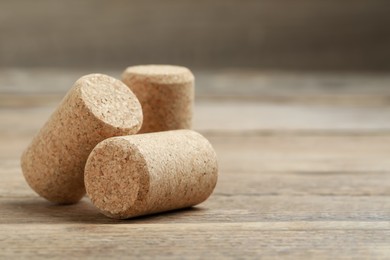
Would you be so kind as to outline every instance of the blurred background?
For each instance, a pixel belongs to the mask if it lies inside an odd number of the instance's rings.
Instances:
[[[42,122],[76,80],[84,74],[99,72],[119,78],[123,70],[128,66],[140,64],[174,64],[188,66],[196,75],[196,94],[197,98],[195,126],[209,128],[213,123],[217,129],[231,119],[218,102],[229,100],[234,102],[228,106],[233,110],[250,115],[248,122],[240,124],[250,129],[333,129],[338,127],[343,129],[387,127],[383,106],[387,106],[390,101],[390,2],[386,0],[222,0],[209,1],[177,0],[152,1],[124,0],[68,0],[0,0],[0,107],[11,108],[49,106],[47,114],[40,115]],[[318,116],[320,105],[333,109],[334,104],[358,106],[360,110],[336,111],[328,110],[322,118]],[[221,114],[217,119],[205,120],[214,111]],[[253,119],[276,112],[276,116],[262,117],[258,123],[252,123]],[[368,113],[371,106],[383,107]],[[337,124],[331,123],[334,117],[340,117]],[[242,101],[252,102],[245,109]],[[284,112],[295,110],[296,114],[290,115]],[[372,127],[368,123],[374,120]],[[355,123],[349,124],[350,119]]]
[[[62,68],[122,68],[135,64],[158,63],[181,64],[196,69],[221,68],[243,68],[273,70],[301,70],[386,71],[390,69],[390,2],[385,0],[295,0],[217,0],[213,1],[173,0],[156,1],[120,0],[105,1],[101,0],[38,0],[34,1],[20,0],[0,0],[0,66],[4,68],[16,67],[31,68],[39,67]]]
[[[338,258],[389,259],[390,183],[390,0],[127,0],[0,0],[0,230],[0,241],[6,255],[29,256],[77,256],[99,254],[97,258],[119,254],[147,256],[154,254],[185,257],[187,253],[203,256],[247,258],[256,253],[273,258],[295,257],[299,259],[319,257]],[[140,223],[168,223],[158,234],[158,225],[145,226],[122,225],[113,230],[107,225],[94,227],[89,223],[106,223],[90,204],[83,202],[63,209],[45,204],[25,183],[20,168],[20,155],[78,78],[89,73],[103,73],[119,78],[126,67],[140,64],[172,64],[188,66],[194,73],[196,89],[193,128],[210,140],[218,155],[220,177],[213,197],[204,204],[206,210],[182,212],[136,220]]]

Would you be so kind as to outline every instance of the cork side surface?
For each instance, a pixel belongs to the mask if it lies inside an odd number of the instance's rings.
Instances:
[[[144,133],[182,129],[190,129],[192,126],[192,122],[194,95],[194,77],[190,70],[184,67],[165,65],[145,65],[141,66],[136,66],[127,68],[121,77],[123,81],[135,94],[141,103],[144,116],[144,121],[140,133]]]
[[[85,173],[85,180],[87,192],[95,206],[108,216],[116,218],[128,218],[193,206],[202,202],[208,198],[216,186],[218,175],[217,157],[210,143],[202,135],[190,130],[169,131],[111,138],[104,141],[95,148],[88,160]],[[140,190],[139,181],[144,181]],[[137,203],[134,203],[135,198],[138,191]]]
[[[77,81],[45,124],[34,138],[22,155],[21,164],[24,176],[30,187],[43,197],[55,203],[67,204],[79,201],[85,193],[83,174],[85,163],[90,152],[100,141],[112,136],[137,133],[142,121],[142,113],[140,105],[132,92],[119,81],[103,74],[92,74],[82,77]],[[115,114],[112,118],[109,114]],[[134,106],[132,111],[130,106]]]

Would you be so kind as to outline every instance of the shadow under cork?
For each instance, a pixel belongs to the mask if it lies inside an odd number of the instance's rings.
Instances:
[[[200,222],[204,221],[205,217],[205,213],[207,210],[201,207],[197,206],[198,207],[191,207],[180,209],[168,211],[160,213],[151,214],[149,215],[136,217],[128,219],[118,220],[120,222],[125,224],[134,223],[152,224],[153,223],[187,223]]]
[[[70,205],[60,205],[51,203],[40,198],[17,198],[10,200],[1,202],[0,224],[40,224],[63,224],[67,223],[92,224],[129,224],[152,223],[186,223],[201,221],[203,213],[208,210],[198,207],[193,207],[144,216],[121,220],[110,218],[102,214],[99,210],[95,208],[89,200],[85,198],[78,203]]]

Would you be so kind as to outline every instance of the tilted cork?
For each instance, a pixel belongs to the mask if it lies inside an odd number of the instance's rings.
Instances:
[[[202,202],[208,198],[216,185],[218,172],[216,154],[211,145],[202,135],[190,130],[175,130],[170,131],[111,138],[103,141],[94,148],[87,161],[85,169],[85,182],[87,193],[94,205],[106,215],[113,218],[123,219],[193,206]]]
[[[139,130],[142,123],[142,112],[140,102],[127,86],[120,81],[108,76],[100,74],[92,74],[83,77],[78,80],[67,94],[58,107],[38,133],[24,152],[21,159],[22,170],[28,184],[41,196],[52,202],[64,204],[74,203],[80,200],[85,193],[83,177],[85,163],[92,149],[101,141],[109,137],[133,134]]]
[[[141,65],[127,68],[122,75],[122,81],[133,91],[140,101],[143,109],[144,119],[140,133],[163,131],[179,129],[190,129],[192,122],[194,91],[194,77],[190,70],[184,67],[167,65]]]

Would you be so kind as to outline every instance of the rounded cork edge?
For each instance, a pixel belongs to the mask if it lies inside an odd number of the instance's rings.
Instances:
[[[182,66],[169,65],[159,64],[161,65],[153,64],[148,65],[140,65],[128,67],[122,74],[122,81],[127,82],[135,78],[141,81],[146,81],[151,83],[164,85],[177,84],[189,83],[194,81],[194,76],[192,72],[187,68]]]
[[[191,130],[177,130],[180,131],[190,131],[194,134],[197,135],[202,138],[205,144],[207,144],[207,145],[212,157],[214,157],[209,161],[214,163],[213,167],[214,171],[212,173],[213,176],[215,176],[212,183],[212,187],[209,194],[202,200],[197,203],[192,206],[194,206],[198,205],[206,201],[213,193],[217,185],[219,177],[219,169],[218,156],[213,146],[209,140],[204,136],[198,132]]]
[[[143,115],[141,105],[138,99],[132,91],[121,81],[104,74],[89,74],[78,79],[74,85],[78,92],[83,103],[90,113],[106,127],[120,134],[133,134],[138,132],[142,125]]]
[[[84,180],[87,194],[95,206],[105,215],[111,218],[120,219],[125,219],[137,215],[141,210],[149,190],[149,173],[144,156],[135,145],[120,137],[114,137],[105,140],[97,145],[93,150],[88,159],[85,168]]]

